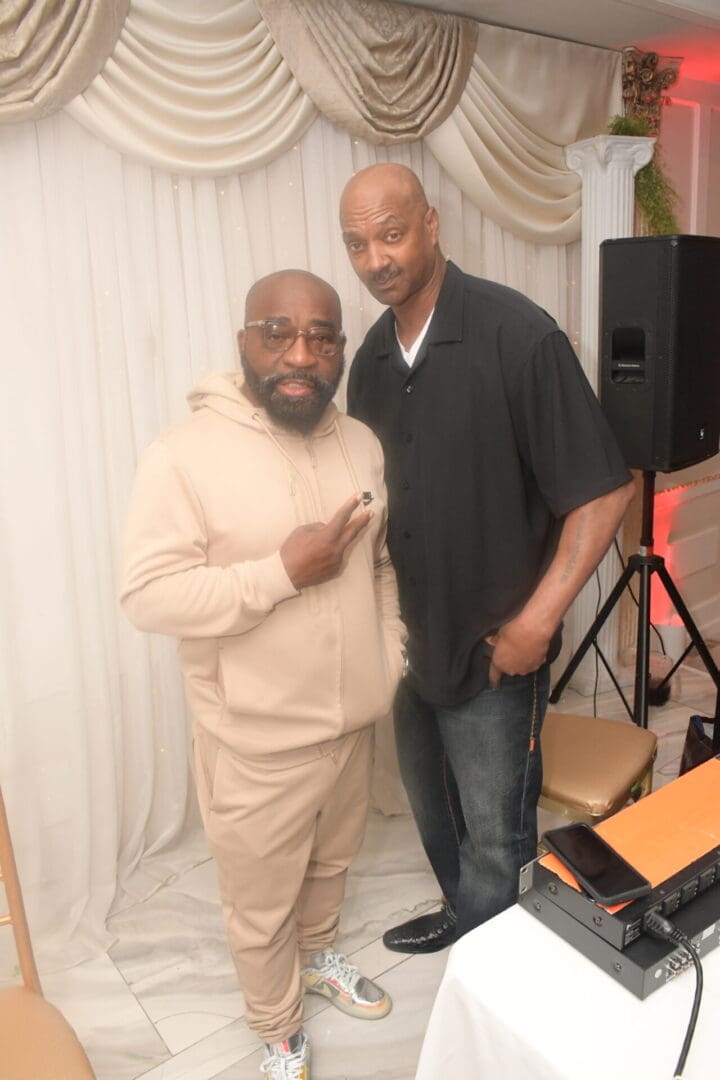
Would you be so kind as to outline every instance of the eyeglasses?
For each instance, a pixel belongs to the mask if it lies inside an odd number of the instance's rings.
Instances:
[[[334,357],[341,349],[345,341],[345,335],[330,326],[312,326],[306,330],[297,329],[289,323],[273,319],[246,322],[245,328],[261,328],[264,347],[271,352],[282,353],[288,350],[300,335],[304,336],[310,353],[319,358]]]

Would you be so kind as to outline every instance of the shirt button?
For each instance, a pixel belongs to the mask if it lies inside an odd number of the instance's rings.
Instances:
[[[417,583],[416,579],[414,576],[410,576],[408,579],[409,584],[414,585]]]
[[[413,439],[413,435],[409,433],[405,437],[405,442],[409,444],[410,443],[412,443]]]
[[[404,538],[409,539],[410,539],[412,534],[409,530],[405,530],[403,533]]]
[[[401,484],[401,488],[404,490],[409,490],[410,486],[410,485],[409,481],[405,480],[403,480]]]
[[[414,387],[412,383],[410,383],[405,386],[405,392],[410,395],[413,391]]]

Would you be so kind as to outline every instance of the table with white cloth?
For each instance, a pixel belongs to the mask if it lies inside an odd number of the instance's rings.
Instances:
[[[688,1023],[695,984],[693,967],[641,1001],[524,909],[516,905],[462,938],[450,951],[446,971],[437,994],[421,1052],[416,1080],[587,1080],[671,1080]],[[705,982],[699,1017],[683,1080],[708,1080],[720,1073],[720,949],[715,949],[702,959]]]

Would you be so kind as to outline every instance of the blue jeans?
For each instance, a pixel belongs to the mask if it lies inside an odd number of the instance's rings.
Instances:
[[[537,841],[537,805],[543,780],[539,735],[546,708],[549,686],[549,666],[545,666],[528,676],[504,676],[498,689],[487,688],[462,705],[446,707],[427,703],[405,683],[401,684],[395,704],[395,730],[401,774],[426,853],[447,901],[456,914],[459,936],[513,904],[517,898],[519,867],[535,858]]]

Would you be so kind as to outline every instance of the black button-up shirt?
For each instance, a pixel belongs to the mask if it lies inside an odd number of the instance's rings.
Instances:
[[[567,339],[550,316],[517,291],[464,274],[450,262],[424,343],[411,369],[400,356],[392,311],[386,311],[369,331],[353,362],[348,387],[348,412],[373,428],[384,447],[389,504],[388,544],[397,571],[403,616],[410,632],[409,655],[412,683],[426,700],[449,705],[468,699],[487,685],[488,660],[482,639],[522,609],[553,555],[563,518],[569,511],[624,484],[630,477],[594,394]],[[552,652],[560,648],[558,634]]]

